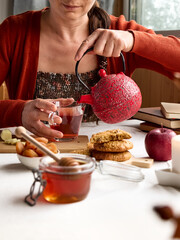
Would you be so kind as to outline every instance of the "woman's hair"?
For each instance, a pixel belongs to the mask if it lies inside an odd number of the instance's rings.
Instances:
[[[90,34],[98,28],[101,28],[108,29],[110,25],[110,18],[106,11],[104,11],[101,7],[100,9],[98,1],[96,1],[93,6],[88,13],[89,21],[89,28]]]

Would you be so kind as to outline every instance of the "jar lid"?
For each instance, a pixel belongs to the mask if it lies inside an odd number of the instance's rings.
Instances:
[[[143,180],[144,178],[144,176],[139,167],[133,166],[123,163],[107,160],[103,160],[98,163],[97,164],[98,169],[100,170],[101,174],[105,174],[119,177],[124,180],[132,181],[135,182],[139,182]]]
[[[73,175],[86,173],[91,172],[94,170],[95,166],[95,159],[85,155],[70,153],[61,153],[59,154],[58,155],[59,159],[64,158],[72,158],[77,161],[81,162],[82,164],[74,166],[62,166],[57,164],[56,161],[49,157],[48,156],[41,159],[39,166],[40,170],[47,172],[63,175],[69,175],[73,174]]]

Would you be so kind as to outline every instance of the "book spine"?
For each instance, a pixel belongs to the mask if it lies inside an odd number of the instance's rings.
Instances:
[[[173,128],[177,128],[177,126],[174,126],[173,122],[172,122],[169,120],[161,118],[154,116],[152,117],[151,115],[142,113],[140,112],[136,113],[133,117],[134,118],[136,118],[140,120],[146,120],[144,121],[155,123],[161,125],[161,123],[164,127]]]

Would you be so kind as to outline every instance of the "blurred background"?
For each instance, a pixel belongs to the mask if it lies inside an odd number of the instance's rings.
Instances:
[[[99,0],[100,6],[104,9],[110,14],[117,16],[121,14],[125,14],[127,20],[134,19],[139,23],[147,27],[147,28],[151,28],[158,31],[161,30],[175,30],[180,29],[180,1],[178,0],[132,0],[128,1],[128,0],[122,1],[124,0]],[[49,6],[48,0],[14,0],[13,9],[13,14],[17,14],[28,10],[32,10],[39,9]]]
[[[180,4],[179,0],[170,0],[172,1],[166,0],[99,0],[100,6],[104,9],[110,14],[117,16],[121,14],[125,15],[127,20],[134,19],[139,23],[147,27],[147,28],[151,28],[157,31],[168,30],[180,30]],[[7,16],[24,12],[30,10],[38,10],[43,8],[49,6],[48,0],[0,0],[0,22]]]
[[[112,0],[99,0],[100,6],[104,9],[110,14],[117,16],[122,14],[126,16],[126,20],[134,20],[138,23],[154,30],[158,34],[162,34],[165,36],[170,35],[174,35],[180,38],[180,0]],[[169,79],[159,74],[149,70],[141,69],[137,69],[133,75],[133,78],[140,88],[142,93],[143,100],[142,107],[147,107],[160,106],[160,102],[164,101],[167,102],[180,102],[180,92]],[[0,0],[0,22],[10,15],[17,14],[30,10],[38,10],[43,8],[49,6],[48,0]],[[0,99],[8,98],[5,85],[0,88]]]

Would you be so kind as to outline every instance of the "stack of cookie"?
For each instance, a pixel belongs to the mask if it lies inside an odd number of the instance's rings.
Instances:
[[[92,135],[89,146],[91,153],[92,156],[96,158],[96,160],[107,160],[118,161],[120,162],[128,160],[131,158],[131,153],[128,151],[133,148],[133,143],[126,139],[130,139],[132,137],[130,133],[127,132],[120,129],[113,129],[115,130],[110,130],[102,132],[97,133]]]

